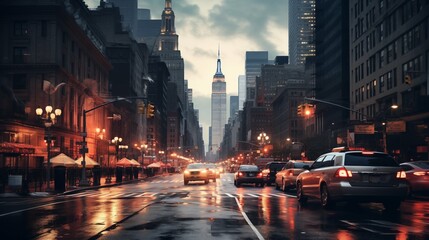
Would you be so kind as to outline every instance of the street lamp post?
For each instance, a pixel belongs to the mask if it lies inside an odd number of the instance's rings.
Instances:
[[[99,151],[100,153],[99,141],[104,139],[105,129],[101,129],[97,127],[95,131],[96,131],[96,152],[97,160],[100,164],[101,167],[102,165],[102,161],[99,159],[100,157]]]
[[[260,145],[261,148],[262,146],[262,151],[264,155],[265,153],[265,145],[270,143],[269,142],[270,137],[264,132],[262,132],[258,135],[257,139]]]
[[[47,145],[47,173],[46,177],[47,185],[47,190],[50,190],[50,173],[51,169],[50,154],[50,149],[52,141],[52,137],[50,129],[52,125],[56,123],[56,118],[61,115],[62,111],[58,108],[54,110],[52,106],[48,104],[45,108],[45,113],[42,108],[38,107],[36,110],[36,115],[40,117],[44,122],[45,130],[45,137]]]
[[[128,145],[119,145],[118,147],[120,150],[120,157],[122,158],[124,154],[123,153],[125,150],[125,157],[127,157]]]
[[[117,137],[115,137],[110,141],[115,144],[116,156],[116,161],[118,161],[119,155],[119,145],[122,141],[122,138],[115,136]]]

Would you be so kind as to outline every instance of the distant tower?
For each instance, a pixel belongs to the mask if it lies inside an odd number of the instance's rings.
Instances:
[[[226,108],[227,110],[226,101],[226,86],[225,77],[221,71],[220,48],[218,50],[217,69],[215,74],[213,78],[212,86],[211,105],[211,120],[212,136],[210,148],[214,154],[219,149],[223,136],[224,131],[224,127],[226,123]]]
[[[162,21],[161,26],[160,35],[157,42],[156,51],[153,53],[160,56],[161,60],[165,62],[169,70],[170,74],[170,81],[177,85],[177,94],[181,100],[182,104],[185,104],[185,95],[184,78],[184,62],[179,49],[178,44],[178,36],[175,29],[175,15],[172,9],[172,0],[165,0],[165,7],[162,13]]]
[[[300,1],[302,0],[289,0],[289,57],[291,65],[304,65],[306,57],[315,56],[315,26],[316,22],[315,15],[315,10],[316,0]]]

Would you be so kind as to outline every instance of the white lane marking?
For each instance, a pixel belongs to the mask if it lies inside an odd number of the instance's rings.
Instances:
[[[232,198],[236,197],[234,196],[229,193],[225,193],[226,195]]]
[[[274,194],[272,193],[268,195],[279,197],[285,197],[285,195]]]
[[[142,193],[135,196],[136,197],[141,197],[145,195],[146,194],[148,193]]]
[[[285,194],[285,196],[293,198],[297,198],[297,196],[288,194]]]
[[[259,240],[264,240],[264,238],[263,237],[252,223],[245,212],[244,211],[237,198],[236,196],[235,198],[236,202],[239,208],[241,213],[246,221],[257,236]]]
[[[259,196],[254,194],[248,193],[246,194],[249,196],[250,196],[258,198]]]
[[[138,193],[129,193],[129,194],[122,196],[125,197],[130,197]]]
[[[270,195],[261,193],[260,195],[263,197],[271,198],[271,196]]]
[[[72,200],[70,200],[58,202],[47,204],[42,205],[34,207],[23,209],[7,213],[3,214],[0,215],[0,217],[1,217],[14,214],[17,213],[19,213],[34,209],[40,208],[48,206],[51,206],[67,202],[74,201],[76,200],[74,199]]]

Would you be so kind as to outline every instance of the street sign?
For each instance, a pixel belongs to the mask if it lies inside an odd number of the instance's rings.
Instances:
[[[374,124],[362,124],[360,125],[355,125],[354,128],[354,133],[357,134],[374,134],[375,130],[374,129]]]
[[[406,125],[405,121],[389,121],[391,122],[387,122],[386,131],[388,133],[401,133],[406,132]]]
[[[80,150],[79,148],[79,153],[82,154],[88,153],[88,148],[81,148]]]

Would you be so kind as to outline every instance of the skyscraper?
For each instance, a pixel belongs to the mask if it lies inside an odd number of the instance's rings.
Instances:
[[[268,63],[268,51],[247,51],[246,54],[245,64],[246,84],[246,101],[255,101],[256,93],[256,76],[260,76],[261,70],[261,66]]]
[[[239,109],[238,108],[238,103],[239,99],[238,96],[230,96],[230,114],[229,118],[233,118],[236,113]]]
[[[241,110],[243,109],[243,105],[246,99],[246,76],[244,75],[239,75],[238,80],[238,88],[239,106],[239,110]]]
[[[175,29],[175,15],[172,9],[172,0],[165,0],[165,7],[162,14],[161,34],[159,36],[154,54],[160,56],[161,60],[165,62],[169,70],[170,74],[170,81],[177,85],[177,94],[182,103],[185,104],[185,98],[184,75],[184,62],[179,49],[178,44],[178,36]]]
[[[211,104],[211,132],[212,130],[211,139],[211,144],[210,148],[213,152],[217,152],[223,137],[224,127],[226,123],[226,86],[225,77],[222,72],[221,69],[220,50],[218,50],[217,68],[214,76],[213,77],[212,87]]]
[[[316,0],[308,0],[304,1],[298,0],[289,0],[289,56],[291,65],[297,65],[304,64],[305,58],[311,56],[315,56],[315,43],[314,39],[316,19],[315,18],[315,12]]]

